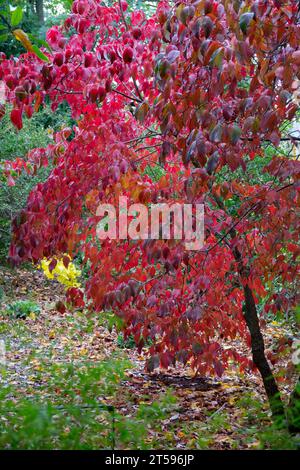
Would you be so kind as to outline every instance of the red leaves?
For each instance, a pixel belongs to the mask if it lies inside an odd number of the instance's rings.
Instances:
[[[69,265],[71,260],[69,256],[63,256],[63,263],[66,269],[67,269]]]
[[[299,50],[294,52],[293,52],[291,57],[292,61],[295,65],[300,66],[300,52]]]
[[[56,53],[53,59],[53,63],[59,67],[61,67],[63,65],[64,61],[64,57],[62,53],[60,52],[58,53]]]
[[[57,264],[57,259],[53,258],[48,267],[50,273],[52,273],[52,272],[55,268]]]
[[[222,376],[224,372],[224,368],[222,364],[220,363],[222,362],[216,361],[214,363],[214,369],[217,375],[220,377]]]
[[[10,173],[8,176],[7,182],[8,186],[15,186],[16,182],[15,184],[15,181],[11,175]]]
[[[135,27],[134,29],[133,27],[132,33],[132,37],[133,35],[134,39],[139,39],[141,37],[142,33],[141,29],[139,27]]]
[[[127,335],[131,333],[141,348],[141,338],[151,338],[153,342],[148,370],[173,365],[176,360],[190,364],[199,372],[221,374],[229,358],[236,360],[245,368],[248,360],[224,349],[214,341],[219,332],[223,338],[247,337],[242,310],[243,297],[242,284],[248,282],[257,295],[264,296],[264,281],[280,276],[289,282],[295,277],[294,268],[288,265],[285,256],[289,253],[289,262],[294,264],[298,251],[295,236],[298,227],[295,212],[298,197],[295,183],[300,173],[298,159],[279,157],[277,150],[269,165],[251,173],[258,154],[263,160],[266,141],[278,148],[284,135],[282,124],[296,115],[299,106],[297,102],[299,47],[295,31],[296,1],[290,9],[276,2],[248,2],[247,9],[239,12],[216,1],[159,3],[157,14],[148,20],[142,12],[133,11],[127,19],[127,2],[121,2],[109,7],[86,0],[76,0],[63,29],[54,26],[46,35],[54,51],[52,61],[44,65],[31,55],[23,55],[17,63],[0,54],[0,79],[5,81],[5,97],[13,107],[10,119],[18,129],[22,129],[22,112],[29,117],[38,110],[47,97],[54,111],[65,100],[69,106],[76,125],[56,132],[54,142],[46,149],[36,149],[29,154],[28,163],[4,164],[4,177],[13,185],[15,176],[25,169],[30,173],[51,160],[53,169],[48,179],[30,194],[26,209],[13,223],[13,239],[11,257],[15,263],[25,260],[37,262],[41,257],[81,251],[89,272],[85,292],[93,309],[111,309],[122,318]],[[96,233],[98,203],[116,205],[119,196],[126,196],[131,203],[141,203],[148,207],[153,203],[205,203],[205,245],[203,250],[187,253],[181,240],[97,240]],[[76,308],[84,307],[83,290],[68,290],[68,303]],[[236,248],[240,251],[247,274],[240,280],[234,256]],[[251,180],[269,175],[271,180],[262,186]],[[290,140],[297,153],[297,140]],[[6,110],[0,105],[0,120]],[[70,258],[66,256],[63,263],[67,268]],[[119,228],[124,228],[126,223],[123,218]]]
[[[192,6],[184,6],[184,4],[181,4],[177,9],[176,13],[181,22],[185,25],[192,19],[195,13],[195,8]]]
[[[131,63],[133,59],[133,49],[129,47],[126,47],[124,50],[123,55],[123,59],[125,63]]]
[[[87,95],[89,99],[92,103],[94,103],[98,100],[101,102],[105,99],[106,95],[106,89],[102,86],[93,86],[87,90]]]
[[[21,102],[25,100],[27,96],[27,94],[24,88],[25,87],[19,86],[15,88],[15,95],[17,99]]]
[[[121,0],[120,3],[121,7],[124,12],[126,11],[128,7],[128,3],[124,0]]]
[[[141,284],[137,281],[131,278],[127,284],[123,283],[119,285],[117,289],[106,294],[105,295],[103,301],[103,308],[108,308],[123,304],[130,300],[134,299],[139,293],[141,289]]]
[[[84,299],[84,295],[82,291],[78,288],[72,287],[67,290],[66,295],[67,303],[71,305],[76,308],[83,308],[85,305]]]
[[[23,126],[22,117],[22,110],[20,109],[13,109],[11,112],[10,117],[11,121],[18,130],[21,130]]]
[[[56,310],[60,313],[63,314],[66,312],[66,307],[64,303],[60,301],[57,301],[55,305]]]
[[[208,65],[211,59],[213,54],[218,50],[219,50],[221,45],[218,41],[214,41],[210,43],[205,53],[204,58],[204,65]]]
[[[78,13],[79,15],[83,15],[84,13],[88,13],[89,5],[89,3],[84,1],[78,0],[75,1],[74,3],[73,1],[72,10],[74,13]]]

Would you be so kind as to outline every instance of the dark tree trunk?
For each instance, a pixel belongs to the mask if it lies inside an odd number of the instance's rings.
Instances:
[[[279,426],[284,425],[285,419],[285,415],[284,406],[280,396],[280,393],[271,369],[265,355],[265,349],[263,337],[261,332],[255,303],[252,291],[247,284],[244,286],[245,302],[244,317],[250,333],[251,339],[251,344],[253,361],[260,373],[264,384],[265,389],[270,405],[273,417]]]
[[[245,301],[244,317],[251,337],[251,345],[253,362],[259,371],[261,375],[272,413],[273,419],[275,423],[278,427],[286,427],[287,423],[286,422],[285,410],[275,378],[265,355],[265,346],[259,323],[256,306],[252,291],[248,284],[244,283],[250,273],[249,267],[244,265],[241,253],[237,247],[235,246],[232,251],[238,267],[238,272],[242,282],[243,282],[243,286]],[[223,202],[218,195],[214,194],[214,197],[219,207],[226,212]],[[233,240],[236,238],[237,234],[234,228],[232,228],[229,233]]]
[[[263,381],[265,390],[268,398],[274,421],[278,427],[286,426],[285,410],[275,378],[265,355],[265,346],[259,323],[256,306],[252,291],[248,284],[243,285],[245,300],[244,316],[248,329],[250,333],[252,354],[253,361],[260,373]],[[233,251],[234,256],[238,264],[238,271],[242,280],[246,280],[249,275],[249,268],[245,267],[242,260],[241,254],[237,248],[235,247]],[[231,235],[235,236],[235,232]]]
[[[42,25],[44,24],[44,7],[43,0],[36,0],[36,11],[38,19],[39,24]]]

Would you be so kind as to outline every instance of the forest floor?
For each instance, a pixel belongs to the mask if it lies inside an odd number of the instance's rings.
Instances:
[[[40,271],[2,268],[0,272],[0,287],[2,294],[0,301],[0,338],[4,343],[6,356],[0,372],[2,408],[5,412],[5,401],[18,410],[18,402],[51,403],[59,405],[78,405],[82,416],[84,406],[93,408],[94,417],[100,427],[90,429],[86,421],[77,426],[77,444],[71,440],[73,420],[64,422],[62,434],[66,444],[50,443],[54,447],[94,448],[109,447],[110,440],[99,440],[99,431],[112,438],[108,431],[108,418],[98,420],[95,403],[113,405],[116,409],[115,448],[235,449],[278,448],[288,448],[294,446],[285,434],[276,435],[276,443],[272,429],[269,410],[260,378],[254,373],[240,374],[234,366],[223,375],[222,379],[194,377],[192,370],[179,368],[147,374],[144,369],[145,353],[140,354],[113,329],[109,331],[101,315],[74,312],[58,313],[55,309],[55,303],[64,297],[63,288],[57,282],[47,280]],[[7,448],[20,445],[26,448],[31,448],[23,436],[20,423],[16,420],[9,423],[14,410],[9,407],[9,413],[1,417],[7,429],[7,437],[0,442],[0,447]],[[40,313],[31,313],[25,320],[9,318],[5,313],[6,306],[19,300],[29,300],[40,307]],[[282,376],[281,389],[286,400],[293,386],[294,380],[293,373],[287,365],[287,358],[282,358],[277,374]],[[267,349],[286,332],[274,322],[266,328],[264,333]],[[10,442],[9,426],[20,430],[18,435],[23,444]],[[235,347],[247,354],[247,347],[237,341]],[[46,438],[44,445],[39,439],[33,446],[50,446]],[[84,436],[96,432],[98,436]]]

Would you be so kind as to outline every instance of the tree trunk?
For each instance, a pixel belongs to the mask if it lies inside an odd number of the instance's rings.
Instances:
[[[278,427],[286,427],[286,423],[285,408],[280,395],[280,392],[269,364],[265,355],[265,346],[259,323],[256,306],[251,288],[244,281],[248,278],[250,271],[249,267],[245,266],[239,249],[235,246],[232,251],[238,266],[238,270],[243,286],[245,301],[244,317],[251,337],[251,345],[253,362],[259,371],[261,375],[272,413],[273,419],[275,423]],[[214,197],[219,207],[226,212],[223,202],[219,196],[214,193]],[[233,241],[237,235],[236,230],[232,228],[229,233]]]
[[[250,333],[253,362],[259,371],[261,375],[269,402],[273,417],[275,421],[280,427],[285,425],[285,412],[283,403],[281,399],[280,393],[271,369],[264,352],[265,349],[263,337],[261,332],[255,303],[252,291],[247,284],[244,286],[245,302],[244,317]]]
[[[42,25],[44,24],[44,7],[43,0],[36,0],[36,11],[38,19],[39,24]]]

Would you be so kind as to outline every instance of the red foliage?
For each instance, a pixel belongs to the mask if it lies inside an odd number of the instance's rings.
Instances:
[[[257,297],[267,295],[264,286],[279,277],[283,283],[294,281],[296,273],[295,261],[298,254],[296,205],[298,201],[299,161],[275,154],[266,168],[275,181],[259,185],[238,176],[227,181],[217,178],[221,171],[247,171],[249,158],[263,154],[262,147],[266,142],[277,148],[283,138],[298,143],[290,134],[283,134],[282,123],[295,117],[299,105],[294,98],[299,78],[300,33],[298,1],[283,2],[245,0],[239,10],[239,2],[183,0],[179,2],[160,1],[155,16],[147,20],[143,12],[128,12],[126,1],[107,7],[94,0],[82,0],[73,3],[72,13],[62,27],[52,27],[46,35],[53,52],[46,65],[32,54],[26,54],[17,62],[0,56],[0,73],[7,85],[7,99],[15,106],[10,119],[19,130],[22,126],[22,113],[28,109],[37,111],[47,96],[51,100],[53,112],[63,100],[69,104],[76,126],[57,132],[54,145],[29,152],[28,163],[34,168],[52,162],[54,168],[46,182],[38,185],[29,197],[26,209],[13,222],[13,239],[9,255],[14,263],[68,253],[73,256],[80,251],[84,253],[84,262],[89,262],[90,272],[85,291],[88,306],[100,312],[104,307],[112,309],[124,320],[127,333],[132,333],[139,347],[148,338],[153,339],[148,366],[150,370],[159,365],[166,367],[178,361],[191,364],[200,373],[215,371],[219,376],[230,359],[236,361],[244,368],[250,365],[249,360],[226,346],[226,340],[241,336],[249,340],[242,310],[243,285],[247,283]],[[96,234],[97,219],[96,212],[99,202],[118,204],[118,195],[126,195],[130,202],[205,203],[205,247],[197,252],[186,252],[183,240],[103,241],[100,249]],[[159,166],[165,167],[166,173],[159,181],[151,179],[144,171]],[[231,199],[239,200],[236,212],[228,211],[226,202]],[[234,254],[235,248],[242,254],[239,267]],[[276,310],[275,300],[268,307]],[[80,304],[83,298],[74,296]],[[291,295],[289,306],[295,301]]]
[[[83,292],[78,288],[72,287],[67,290],[66,295],[67,302],[74,307],[79,308],[83,308],[85,305]]]

